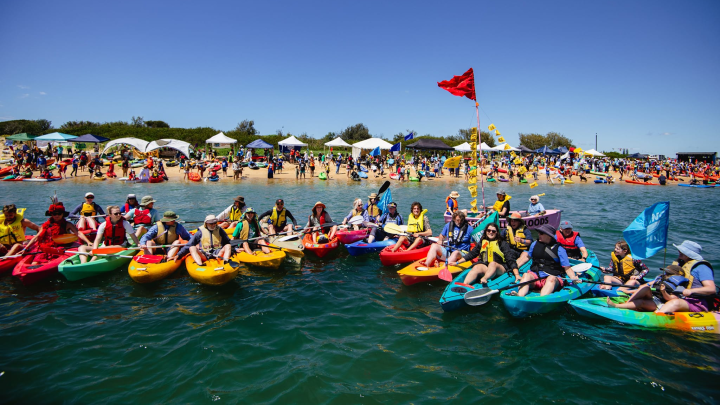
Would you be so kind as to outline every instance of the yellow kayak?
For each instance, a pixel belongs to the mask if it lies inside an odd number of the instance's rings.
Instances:
[[[249,254],[244,251],[238,253],[232,257],[232,260],[253,266],[271,269],[277,269],[286,257],[286,253],[282,250],[276,249],[271,249],[271,252],[266,254],[259,250],[253,252],[253,254]]]
[[[404,285],[410,285],[421,282],[434,281],[439,279],[438,276],[440,272],[445,266],[444,262],[439,264],[437,267],[425,267],[425,259],[421,259],[413,263],[398,271],[398,273]],[[455,266],[449,266],[450,273],[454,276],[469,268],[474,263],[466,261]]]
[[[183,261],[181,260],[177,260],[165,261],[157,263],[139,263],[137,260],[144,255],[138,255],[133,258],[128,267],[129,276],[137,283],[152,283],[164,279],[174,272],[182,265]]]
[[[232,268],[229,263],[225,263],[220,259],[210,259],[204,262],[202,266],[197,265],[191,255],[188,255],[185,262],[188,273],[192,278],[202,284],[213,286],[218,286],[223,285],[233,280],[239,273],[240,267]]]
[[[565,179],[564,184],[574,184],[574,181],[570,180],[566,180]]]

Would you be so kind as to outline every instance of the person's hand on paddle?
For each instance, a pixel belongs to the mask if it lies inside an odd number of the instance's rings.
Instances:
[[[146,250],[147,246],[146,244],[143,244],[139,245],[139,248],[144,250],[145,248]]]

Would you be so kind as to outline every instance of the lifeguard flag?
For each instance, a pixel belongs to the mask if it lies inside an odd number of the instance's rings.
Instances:
[[[474,73],[472,68],[471,68],[461,76],[453,76],[453,78],[449,80],[438,82],[438,87],[445,89],[455,96],[463,96],[476,101],[474,81]]]

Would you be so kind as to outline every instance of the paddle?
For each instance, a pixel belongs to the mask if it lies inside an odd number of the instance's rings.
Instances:
[[[69,251],[66,251],[65,253],[82,255],[95,256],[109,256],[123,258],[134,258],[134,256],[130,256],[114,254],[97,254],[90,252]]]
[[[581,282],[584,283],[595,284],[602,285],[606,285],[614,287],[621,287],[637,289],[641,286],[639,286],[622,285],[616,284],[603,282],[597,281],[582,280]]]
[[[1,260],[16,258],[26,256],[41,254],[45,254],[47,252],[43,252],[42,251],[38,252],[26,253],[15,255],[9,256],[5,256],[1,258],[0,259]]]
[[[278,239],[279,242],[289,241],[295,239],[299,238],[302,232],[316,228],[317,227],[313,226],[311,227],[301,228],[297,228],[298,234],[291,235]],[[334,226],[338,225],[340,224],[334,222],[330,222],[319,226],[321,228],[333,227]],[[284,232],[286,233],[277,234],[277,235],[286,234],[289,232]]]
[[[380,195],[383,193],[390,187],[391,183],[390,181],[385,181],[379,190],[377,194]]]

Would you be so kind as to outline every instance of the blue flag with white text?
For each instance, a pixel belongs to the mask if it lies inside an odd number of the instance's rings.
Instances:
[[[414,135],[414,132],[410,132],[409,134],[404,137],[405,142],[406,141],[410,141],[409,140],[413,139]]]
[[[393,145],[390,149],[390,152],[399,152],[401,149],[401,142],[397,142],[399,143]]]
[[[669,202],[659,202],[645,209],[623,232],[623,236],[627,243],[634,258],[641,259],[647,259],[666,247],[669,224]]]
[[[377,147],[376,148],[372,150],[369,154],[371,156],[379,156],[381,154],[380,149],[381,148]]]
[[[387,212],[387,207],[390,202],[392,202],[392,197],[390,189],[388,188],[381,196],[379,201],[378,203],[378,207],[382,212],[383,214]]]

